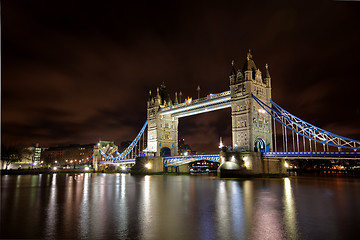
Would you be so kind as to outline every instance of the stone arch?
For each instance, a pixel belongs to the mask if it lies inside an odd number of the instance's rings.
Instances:
[[[167,147],[163,147],[162,149],[161,147],[160,154],[162,157],[167,157],[171,156],[171,150]]]
[[[254,149],[255,152],[266,152],[266,144],[264,140],[265,139],[259,138],[257,138],[255,142]]]

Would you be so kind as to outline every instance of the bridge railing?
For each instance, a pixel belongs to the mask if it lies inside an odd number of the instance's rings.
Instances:
[[[183,156],[165,157],[163,158],[163,162],[165,167],[174,167],[192,162],[203,160],[205,160],[219,163],[220,162],[220,158],[219,154],[212,154],[210,155],[197,155]]]
[[[303,158],[307,159],[312,158],[318,158],[343,159],[359,159],[360,157],[360,152],[350,151],[309,151],[305,152],[269,152],[263,153],[263,157],[268,158],[290,158],[294,159]]]

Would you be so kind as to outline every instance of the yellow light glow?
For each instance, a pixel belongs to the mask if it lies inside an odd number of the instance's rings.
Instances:
[[[145,164],[145,168],[150,169],[151,168],[151,164],[150,163],[146,163],[148,164]]]
[[[284,164],[287,169],[289,166],[287,162],[286,163],[286,160]]]
[[[244,164],[246,168],[250,168],[251,166],[251,164],[247,156],[243,157]]]

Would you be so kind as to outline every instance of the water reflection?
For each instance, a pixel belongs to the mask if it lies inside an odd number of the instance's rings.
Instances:
[[[82,197],[80,207],[80,237],[83,239],[89,238],[89,231],[90,215],[89,213],[91,212],[90,205],[90,185],[89,183],[91,174],[89,173],[84,173],[83,175],[82,173],[83,179],[83,184],[82,189],[83,187]]]
[[[288,178],[284,178],[284,193],[283,197],[284,213],[284,220],[286,231],[287,239],[298,239],[297,227],[296,210],[293,193],[291,185],[291,180]]]
[[[141,216],[140,217],[140,223],[141,221],[140,227],[141,235],[142,235],[144,239],[150,239],[155,236],[153,236],[153,231],[155,227],[156,230],[156,226],[152,226],[151,215],[150,209],[156,205],[157,203],[155,202],[151,205],[150,198],[150,182],[151,176],[146,176],[144,177],[144,181],[140,183],[142,183],[141,194],[142,194],[141,201],[139,207],[140,207],[139,211]]]
[[[269,186],[267,182],[261,182],[262,185],[260,189],[257,189],[257,193],[255,197],[253,226],[251,228],[251,239],[284,239],[284,234],[282,226],[282,213],[278,210],[281,209],[281,205],[279,206],[278,196],[276,193],[276,189],[272,189],[271,185]]]
[[[45,234],[46,238],[50,239],[54,239],[56,235],[56,218],[57,212],[56,199],[57,191],[56,184],[57,174],[53,174],[51,177],[52,178],[50,187],[49,200],[48,206],[47,208],[46,227],[46,232]]]
[[[356,227],[359,223],[357,211],[358,206],[354,199],[360,199],[359,191],[354,191],[360,186],[356,183],[344,181],[324,182],[314,180],[308,181],[297,180],[295,189],[293,179],[265,179],[239,180],[183,176],[148,176],[136,177],[125,174],[58,174],[38,176],[2,176],[1,234],[3,238],[70,239],[230,239],[285,239],[316,238],[333,239],[344,234],[350,239],[356,235]],[[334,211],[330,214],[325,214],[329,207],[340,206],[341,211]],[[335,197],[337,192],[341,193],[342,197]]]

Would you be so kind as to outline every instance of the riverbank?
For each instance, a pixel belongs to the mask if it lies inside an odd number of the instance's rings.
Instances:
[[[80,169],[59,169],[55,170],[51,169],[11,169],[9,170],[1,170],[0,175],[30,175],[47,174],[70,173],[105,173],[109,174],[118,173],[130,173],[135,176],[140,175],[207,175],[207,173],[203,173],[195,174],[184,172],[169,172],[139,173],[131,173],[130,170],[106,170],[96,171],[93,169],[88,170]],[[290,176],[288,177],[305,176],[330,177],[360,177],[360,169],[354,170],[307,170],[289,171],[284,175],[272,175],[266,177],[276,177],[274,178]],[[265,177],[262,175],[258,175],[254,176],[243,176],[246,178],[260,178]],[[217,176],[217,172],[210,175]]]
[[[80,169],[59,169],[55,170],[51,169],[11,169],[9,170],[1,170],[0,173],[2,175],[29,175],[48,174],[69,173],[105,173],[109,174],[118,173],[130,173],[130,171],[125,170],[106,170],[96,171],[93,169],[88,170]],[[132,174],[133,175],[190,175],[190,173],[164,172],[157,172],[155,173]]]

